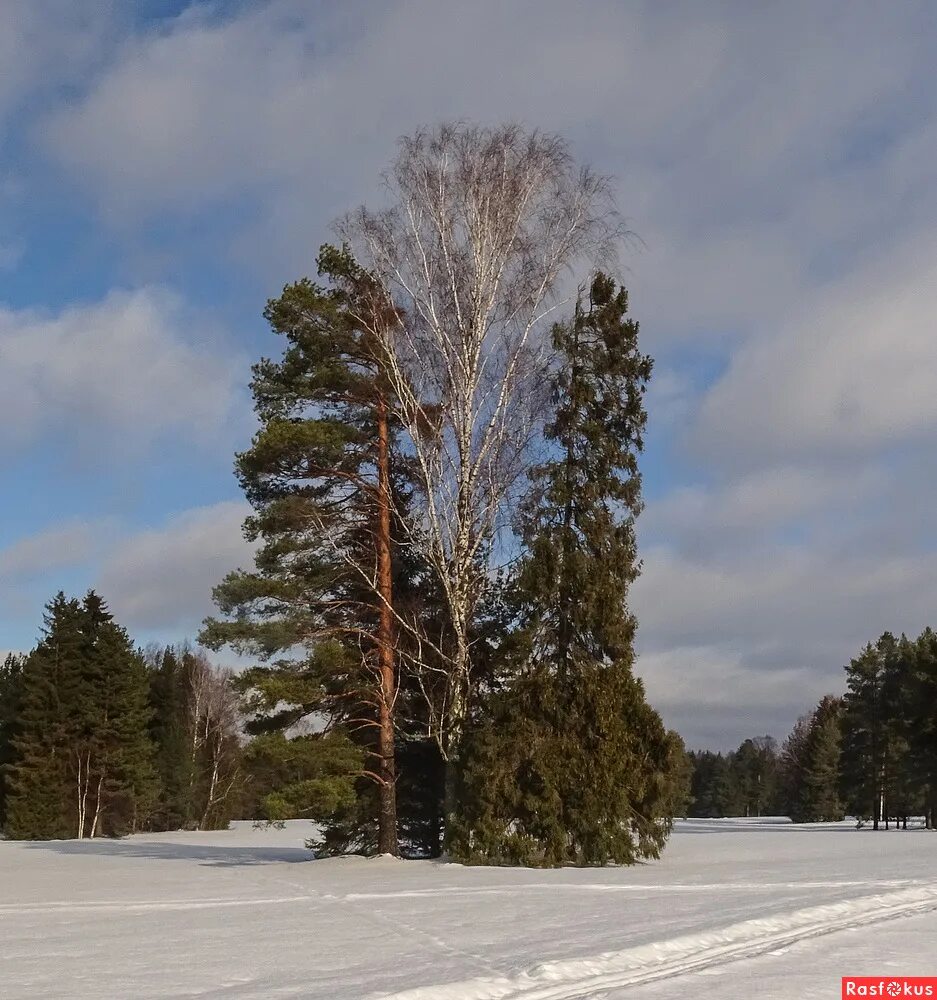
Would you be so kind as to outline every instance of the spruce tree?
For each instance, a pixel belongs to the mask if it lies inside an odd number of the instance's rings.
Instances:
[[[908,771],[910,780],[920,793],[920,802],[927,828],[937,826],[937,632],[927,627],[914,643],[911,653],[911,666],[907,680],[907,688],[903,706],[904,729],[909,746]]]
[[[665,795],[667,803],[663,808],[663,814],[683,818],[689,816],[693,801],[692,788],[694,765],[691,755],[686,749],[683,739],[674,730],[669,733],[671,754],[668,769],[668,786]]]
[[[146,665],[125,630],[115,623],[104,601],[91,590],[82,603],[82,656],[65,675],[63,697],[66,704],[69,739],[69,774],[81,792],[76,803],[78,836],[117,835],[138,831],[147,823],[158,787],[152,759],[153,748],[147,731],[150,719]]]
[[[803,777],[803,815],[799,820],[805,822],[830,822],[844,819],[844,810],[839,792],[841,748],[841,719],[842,701],[827,695],[819,704],[813,715],[806,748],[806,756]]]
[[[809,743],[814,714],[809,712],[798,718],[782,747],[779,763],[779,803],[781,812],[795,822],[804,822],[808,812],[805,777],[809,766]]]
[[[546,865],[628,863],[659,855],[672,823],[674,777],[681,767],[683,748],[646,701],[643,684],[633,675],[635,621],[627,606],[628,590],[639,572],[633,522],[642,505],[638,463],[646,420],[644,393],[653,362],[638,350],[638,324],[627,318],[627,292],[601,273],[592,282],[587,305],[578,305],[573,322],[554,329],[554,346],[561,364],[554,381],[556,409],[545,436],[554,453],[532,473],[532,493],[520,528],[526,552],[512,595],[517,627],[503,645],[503,686],[489,696],[470,733],[461,762],[458,820],[448,839],[453,853],[468,860]]]
[[[48,839],[72,837],[77,832],[69,809],[75,798],[66,784],[70,736],[65,706],[62,700],[68,673],[80,662],[82,654],[82,609],[78,600],[66,598],[61,591],[46,607],[40,641],[27,659],[22,672],[17,735],[14,739],[15,761],[8,770],[9,782],[5,832],[11,839]]]
[[[16,752],[14,742],[18,734],[24,657],[9,652],[0,666],[0,832],[4,827],[6,820],[6,813],[9,779],[9,769],[16,759]]]
[[[150,736],[154,746],[154,763],[159,779],[159,793],[154,808],[152,822],[156,829],[169,830],[190,828],[194,823],[195,813],[191,790],[195,780],[195,764],[192,751],[190,703],[191,692],[186,682],[186,672],[177,651],[171,647],[153,652],[149,669],[149,698],[151,710]]]
[[[812,712],[799,718],[783,747],[780,759],[780,790],[779,803],[781,811],[797,823],[836,821],[843,818],[844,808],[840,796],[842,700],[828,695],[823,698]]]
[[[10,799],[6,827],[11,837],[32,839],[118,835],[139,829],[145,824],[156,788],[148,734],[147,679],[144,664],[124,630],[116,624],[99,596],[90,591],[82,603],[59,594],[47,607],[43,635],[23,668],[18,735],[15,739],[16,761],[10,770]]]
[[[733,804],[736,811],[731,815],[760,816],[770,812],[776,800],[777,758],[775,743],[769,736],[753,739],[746,739],[731,757],[729,768],[730,778],[733,788],[732,798],[736,800]]]
[[[894,643],[894,638],[886,632],[874,645],[868,643],[859,656],[852,659],[847,667],[847,689],[843,706],[843,787],[847,805],[851,813],[860,818],[871,818],[876,831],[884,815],[887,726],[884,689],[886,656]]]

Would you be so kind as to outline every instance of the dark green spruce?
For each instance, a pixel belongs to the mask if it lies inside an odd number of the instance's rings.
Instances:
[[[635,621],[628,607],[629,588],[639,573],[633,522],[642,505],[638,463],[646,421],[644,394],[653,363],[638,348],[638,324],[627,317],[627,293],[600,273],[570,324],[555,327],[554,344],[559,363],[554,380],[555,413],[545,432],[551,455],[532,472],[530,497],[520,526],[525,552],[512,592],[516,626],[503,644],[502,683],[485,699],[466,740],[460,784],[461,817],[449,841],[454,855],[475,862],[544,865],[630,863],[659,854],[687,791],[683,743],[665,728],[633,672]]]
[[[43,636],[23,666],[14,763],[10,766],[6,829],[10,837],[25,839],[110,836],[132,832],[146,826],[156,793],[156,778],[152,763],[152,746],[147,731],[149,719],[147,672],[125,631],[114,622],[102,599],[90,591],[82,603],[59,594],[47,607]]]
[[[17,759],[14,742],[19,730],[19,718],[21,710],[21,694],[23,669],[25,658],[14,653],[9,653],[0,665],[0,831],[4,828],[6,821],[9,780],[9,768]]]

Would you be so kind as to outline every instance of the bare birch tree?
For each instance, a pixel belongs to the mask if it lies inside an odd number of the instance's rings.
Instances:
[[[443,657],[436,655],[430,705],[433,730],[444,759],[449,760],[458,741],[471,693],[471,631],[474,612],[487,584],[497,530],[513,487],[523,473],[526,448],[538,419],[535,391],[547,357],[544,331],[561,300],[557,293],[565,271],[609,257],[620,229],[606,179],[576,165],[561,138],[511,125],[494,128],[450,123],[403,139],[396,160],[384,178],[392,205],[384,211],[358,210],[338,227],[375,280],[376,293],[396,308],[371,309],[370,314],[393,318],[377,334],[397,416],[408,437],[423,502],[423,516],[412,526],[410,541],[435,572],[445,601],[451,641]]]
[[[232,682],[233,672],[214,666],[202,653],[190,654],[186,661],[187,678],[189,690],[188,719],[191,759],[190,799],[194,806],[196,798],[200,798],[197,829],[214,829],[223,818],[223,808],[228,798],[241,782],[238,696]],[[202,786],[197,797],[195,785],[197,780]]]

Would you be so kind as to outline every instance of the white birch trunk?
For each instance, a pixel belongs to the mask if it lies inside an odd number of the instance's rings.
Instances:
[[[606,181],[576,167],[560,139],[510,126],[494,129],[446,125],[401,141],[401,152],[386,178],[394,207],[385,213],[362,210],[339,226],[375,280],[375,306],[359,319],[366,328],[374,316],[394,316],[388,327],[372,330],[383,351],[384,367],[392,386],[397,417],[408,436],[426,514],[408,539],[434,569],[446,601],[454,646],[424,685],[440,748],[445,758],[458,739],[471,696],[471,630],[477,603],[486,588],[495,539],[514,485],[523,471],[527,446],[538,419],[538,389],[548,354],[544,349],[547,319],[559,302],[554,294],[564,268],[608,254],[619,228]]]

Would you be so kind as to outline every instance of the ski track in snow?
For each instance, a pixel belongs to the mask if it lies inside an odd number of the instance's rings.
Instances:
[[[430,889],[350,893],[342,897],[347,900],[379,900],[461,895],[476,896],[495,895],[517,895],[518,891],[541,890],[550,892],[567,891],[578,893],[597,893],[616,892],[638,894],[702,892],[768,891],[774,889],[790,889],[795,890],[853,888],[895,888],[920,884],[912,879],[890,880],[853,880],[739,883],[644,884],[558,883],[525,883],[504,888],[492,887],[470,887],[458,886]]]
[[[600,997],[607,991],[633,987],[696,972],[783,949],[801,941],[889,920],[937,910],[937,882],[912,888],[799,910],[771,917],[743,921],[712,932],[685,935],[640,946],[578,959],[543,963],[517,975],[474,979],[419,987],[391,993],[371,993],[371,1000],[572,1000]]]
[[[48,912],[76,913],[87,912],[132,912],[188,910],[284,905],[289,903],[319,901],[324,898],[321,894],[308,894],[302,895],[268,897],[270,898],[220,899],[145,900],[120,902],[106,901],[55,901],[33,904],[0,904],[0,914],[14,914],[18,915]]]
[[[897,888],[919,884],[911,879],[869,881],[824,881],[647,885],[551,883],[528,883],[505,888],[452,886],[424,889],[377,892],[356,892],[339,895],[331,893],[313,893],[240,899],[222,898],[194,898],[114,901],[110,900],[53,901],[31,904],[0,904],[0,915],[51,912],[141,912],[149,910],[174,910],[232,908],[247,906],[273,906],[302,902],[325,901],[349,903],[382,900],[466,896],[516,896],[520,893],[531,891],[586,893],[619,893],[642,894],[704,892],[769,891],[773,889],[790,889],[794,890],[855,888]],[[291,882],[290,887],[299,888],[301,883]]]

